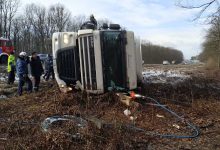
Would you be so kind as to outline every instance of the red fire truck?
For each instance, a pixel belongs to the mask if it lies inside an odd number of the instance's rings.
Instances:
[[[12,44],[12,41],[8,39],[1,37],[0,38],[0,64],[5,63],[7,63],[8,55],[9,57],[10,52],[14,51],[14,48]]]

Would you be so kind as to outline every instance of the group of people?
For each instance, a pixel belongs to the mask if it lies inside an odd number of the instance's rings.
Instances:
[[[33,91],[37,92],[39,89],[40,79],[41,81],[41,76],[43,75],[44,71],[40,58],[37,53],[38,52],[33,52],[31,56],[32,57],[27,56],[26,52],[21,52],[18,57],[16,62],[15,59],[14,52],[11,52],[11,53],[8,58],[8,84],[13,84],[15,80],[15,73],[16,73],[19,79],[18,86],[18,95],[21,96],[23,92],[23,87],[26,82],[27,84],[27,92],[31,93]],[[43,77],[46,81],[49,80],[50,76],[52,75],[53,80],[54,79],[53,62],[52,56],[48,54],[48,56],[45,62],[45,68],[46,72]],[[32,81],[29,77],[28,63],[29,65],[30,63],[30,70],[31,76],[33,80]]]
[[[37,92],[39,90],[39,86],[41,78],[42,74],[43,76],[44,70],[41,61],[37,53],[38,52],[33,52],[31,56],[32,57],[27,56],[26,52],[21,52],[18,57],[16,62],[14,52],[11,52],[11,53],[8,58],[8,68],[7,66],[8,74],[8,84],[13,84],[15,80],[15,73],[16,73],[19,79],[18,88],[18,95],[22,95],[23,89],[24,84],[27,83],[27,90],[28,92],[32,92],[33,90]],[[52,74],[52,76],[53,80],[55,77],[53,67],[53,60],[52,56],[48,54],[48,56],[45,63],[45,69],[46,71],[43,77],[47,82]],[[97,22],[94,16],[92,15],[91,14],[90,19],[90,20],[84,23],[81,27],[81,29],[97,29]],[[32,81],[29,77],[28,63],[29,65],[30,63],[30,70],[32,78]]]

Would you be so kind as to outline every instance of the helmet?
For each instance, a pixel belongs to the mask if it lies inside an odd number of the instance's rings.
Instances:
[[[26,57],[27,56],[26,52],[23,52],[19,53],[19,56]]]

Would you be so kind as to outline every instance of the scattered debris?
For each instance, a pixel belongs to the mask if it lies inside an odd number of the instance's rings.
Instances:
[[[73,116],[67,115],[63,115],[65,116],[55,116],[47,118],[43,121],[42,125],[43,131],[48,132],[51,134],[56,132],[59,134],[68,136],[71,138],[77,139],[81,139],[82,137],[81,131],[79,130],[85,130],[86,127],[87,129],[87,121],[83,119],[80,117]]]
[[[132,105],[131,104],[132,98],[129,96],[124,95],[126,94],[120,93],[116,93],[117,96],[119,96],[121,102],[128,106]]]
[[[157,114],[156,117],[161,118],[165,118],[164,115],[161,115]]]
[[[130,116],[131,115],[131,111],[127,109],[125,110],[124,111],[124,115],[126,116]]]
[[[63,85],[61,86],[63,87],[60,87],[61,92],[66,93],[68,93],[72,91],[72,88],[71,87],[67,87]]]
[[[180,129],[180,126],[176,124],[173,124],[173,128],[174,127],[178,129]]]
[[[5,95],[0,95],[0,100],[3,100],[9,98]]]
[[[130,116],[130,120],[133,121],[137,119],[137,116],[133,117],[135,116]]]
[[[70,121],[74,123],[78,128],[82,128],[87,126],[87,121],[86,121],[80,117],[73,116],[67,115],[63,115],[65,116],[57,116],[49,117],[44,120],[42,124],[42,127],[45,132],[48,132],[49,129],[52,124],[59,121]]]
[[[83,91],[83,88],[81,83],[79,82],[81,81],[76,81],[76,85],[75,88],[79,90]]]

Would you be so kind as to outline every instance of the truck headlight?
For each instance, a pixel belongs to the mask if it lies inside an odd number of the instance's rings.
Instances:
[[[69,43],[69,39],[68,34],[64,34],[63,40],[64,44],[68,44]]]
[[[55,39],[55,43],[57,46],[58,42],[58,39]]]

